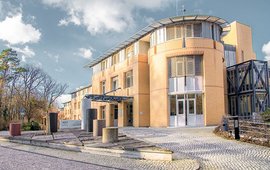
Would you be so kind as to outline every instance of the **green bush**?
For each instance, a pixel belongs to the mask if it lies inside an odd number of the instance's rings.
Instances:
[[[266,122],[270,122],[270,108],[267,108],[262,114],[261,112],[262,119]]]
[[[25,131],[36,130],[40,130],[41,128],[38,122],[32,121],[33,122],[24,123],[23,126],[23,130]]]

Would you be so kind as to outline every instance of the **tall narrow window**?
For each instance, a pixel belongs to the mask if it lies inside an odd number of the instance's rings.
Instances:
[[[182,26],[176,26],[176,38],[182,38]]]
[[[202,74],[202,56],[195,56],[195,75],[197,76],[201,76]]]
[[[107,61],[105,60],[101,62],[101,70],[105,70],[106,69]]]
[[[101,115],[102,119],[105,119],[106,111],[106,106],[102,106],[100,107],[101,111]]]
[[[211,25],[211,27],[212,39],[215,40],[215,36],[213,35],[215,35],[214,30],[214,25]]]
[[[125,73],[125,87],[127,88],[133,86],[133,72],[131,71],[129,71]]]
[[[186,37],[192,37],[192,25],[186,25]]]
[[[175,27],[173,26],[169,27],[167,27],[166,30],[166,35],[167,41],[175,38]]]
[[[104,94],[106,93],[106,81],[102,81],[101,84],[101,93]]]
[[[176,60],[176,76],[184,76],[184,57],[178,57]]]
[[[194,57],[187,57],[186,60],[186,75],[189,76],[193,76],[195,72],[194,65]]]
[[[112,90],[116,90],[118,87],[118,76],[114,77],[112,79]]]
[[[194,37],[202,37],[202,24],[200,23],[196,23],[198,24],[194,24],[193,27]]]

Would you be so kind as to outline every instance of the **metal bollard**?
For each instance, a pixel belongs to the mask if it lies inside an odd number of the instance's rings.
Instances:
[[[235,139],[238,140],[240,139],[240,135],[239,122],[239,117],[237,116],[233,118],[234,122],[234,129],[235,135]]]

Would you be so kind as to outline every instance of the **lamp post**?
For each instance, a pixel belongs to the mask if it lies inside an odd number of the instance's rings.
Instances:
[[[25,111],[22,107],[20,110],[20,114],[22,123],[22,127],[24,122]]]

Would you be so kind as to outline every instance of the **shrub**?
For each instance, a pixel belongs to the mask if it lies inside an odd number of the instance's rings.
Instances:
[[[3,130],[8,130],[8,122],[4,120],[4,119],[0,117],[0,131]]]
[[[261,112],[262,119],[266,122],[270,122],[270,108],[267,108],[262,114]]]
[[[41,128],[38,122],[32,121],[33,122],[24,123],[23,126],[23,130],[27,131],[34,130],[40,130]]]

